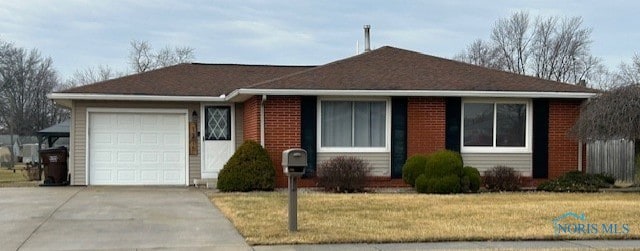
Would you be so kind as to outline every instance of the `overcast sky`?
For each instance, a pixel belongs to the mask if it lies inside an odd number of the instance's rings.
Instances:
[[[508,16],[518,10],[528,10],[531,15],[583,17],[585,27],[592,27],[592,53],[613,69],[623,61],[629,61],[634,52],[640,52],[640,1],[567,1],[555,0],[533,1],[444,1],[263,1],[243,0],[239,1],[141,0],[75,0],[71,1],[35,0],[1,0],[0,5],[0,39],[14,43],[19,47],[36,48],[44,55],[51,57],[62,79],[69,77],[75,70],[90,66],[107,65],[122,71],[127,70],[127,56],[131,40],[146,40],[156,48],[167,46],[189,46],[195,49],[196,62],[215,63],[313,65],[326,63],[354,55],[357,41],[362,45],[363,35],[362,26],[369,23],[372,27],[372,48],[389,45],[442,57],[450,58],[477,38],[487,39],[492,25],[499,18]]]

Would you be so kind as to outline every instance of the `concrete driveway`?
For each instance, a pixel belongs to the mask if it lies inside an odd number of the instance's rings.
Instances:
[[[128,187],[39,187],[37,188],[0,188],[0,250],[130,250],[153,249],[188,250],[247,250],[251,249],[229,221],[211,204],[203,193],[192,188]]]

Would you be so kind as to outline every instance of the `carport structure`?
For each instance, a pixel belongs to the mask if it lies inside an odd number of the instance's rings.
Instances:
[[[42,145],[46,139],[47,144],[47,148],[52,148],[55,142],[61,138],[70,138],[70,120],[66,120],[62,122],[47,128],[41,130],[37,132],[39,144],[39,148],[42,148]]]

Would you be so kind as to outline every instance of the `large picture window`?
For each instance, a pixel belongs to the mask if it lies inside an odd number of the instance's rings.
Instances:
[[[528,114],[526,102],[465,102],[463,106],[463,147],[480,148],[509,148],[513,149],[518,148],[522,149],[528,147],[527,142],[527,118]]]
[[[327,147],[342,148],[346,147],[355,148],[375,148],[386,147],[387,101],[343,101],[323,100],[320,107],[321,113],[320,125],[321,133],[320,137],[321,147]]]

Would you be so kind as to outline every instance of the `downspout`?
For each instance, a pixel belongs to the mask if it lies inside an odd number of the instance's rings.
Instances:
[[[264,106],[267,99],[267,95],[262,95],[262,99],[260,105],[260,143],[263,148],[265,147],[265,117]]]
[[[578,143],[578,171],[582,172],[583,168],[583,162],[582,164],[583,155],[582,157],[583,148],[583,144],[581,140],[579,140]]]

